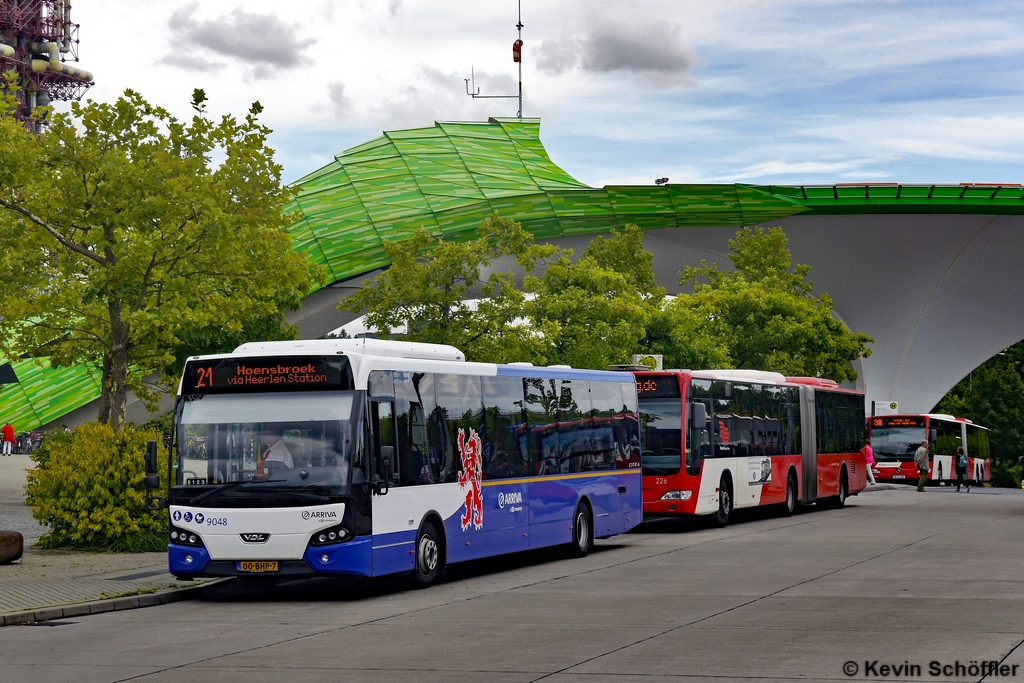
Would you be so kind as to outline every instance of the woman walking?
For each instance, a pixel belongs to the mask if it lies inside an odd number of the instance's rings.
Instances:
[[[873,455],[873,450],[870,444],[870,439],[866,439],[865,442],[864,451],[867,468],[867,477],[871,485],[877,484],[873,473],[873,469],[875,462]]]
[[[956,491],[959,492],[961,487],[965,482],[965,477],[968,467],[968,460],[963,446],[959,446],[957,450],[956,459],[956,466],[957,484]],[[966,491],[970,492],[970,484],[966,482]]]

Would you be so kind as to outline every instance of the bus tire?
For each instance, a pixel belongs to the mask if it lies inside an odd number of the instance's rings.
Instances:
[[[848,476],[844,465],[840,473],[839,488],[839,494],[833,498],[833,508],[840,509],[844,507],[849,494]]]
[[[793,515],[797,506],[798,500],[798,489],[795,475],[791,470],[788,477],[786,492],[786,500],[784,504],[783,511],[784,516],[788,517]]]
[[[445,562],[443,542],[434,521],[427,521],[423,525],[417,537],[415,554],[416,564],[414,575],[417,584],[427,587],[443,579],[445,575]]]
[[[733,505],[731,485],[731,480],[728,476],[723,475],[720,481],[719,490],[719,507],[717,512],[712,517],[716,526],[721,527],[725,527],[728,523],[733,509]]]
[[[594,532],[593,517],[589,505],[581,500],[577,505],[573,517],[571,552],[574,557],[584,557],[592,550],[594,542]]]

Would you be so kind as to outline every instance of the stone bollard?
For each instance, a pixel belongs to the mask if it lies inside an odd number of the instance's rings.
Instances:
[[[23,536],[20,532],[0,530],[0,565],[14,562],[22,558],[23,553],[24,541]]]

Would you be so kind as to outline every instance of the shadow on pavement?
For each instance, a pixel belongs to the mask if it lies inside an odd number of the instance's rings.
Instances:
[[[419,589],[410,574],[375,578],[353,577],[322,577],[291,579],[268,577],[237,577],[203,589],[201,598],[212,601],[266,602],[285,601],[355,601]],[[552,547],[456,564],[448,568],[446,583],[511,571],[560,561],[570,558],[569,551],[564,547]],[[597,555],[617,549],[620,545],[602,541],[591,550],[591,555]]]

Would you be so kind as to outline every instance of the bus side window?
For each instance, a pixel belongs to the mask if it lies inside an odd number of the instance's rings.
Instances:
[[[442,427],[447,435],[449,446],[442,455],[438,482],[455,482],[463,468],[463,455],[459,450],[459,436],[460,430],[465,444],[475,431],[482,444],[485,437],[480,377],[471,375],[443,374],[434,374],[434,386],[438,407],[435,417],[437,429]]]
[[[397,428],[397,442],[396,457],[399,463],[400,484],[404,486],[431,483],[433,478],[429,468],[427,429],[426,420],[414,373],[394,372],[395,407]]]
[[[374,431],[374,444],[375,472],[379,478],[387,481],[388,486],[397,486],[399,482],[399,464],[395,455],[395,422],[393,412],[393,404],[389,401],[371,401],[371,408],[372,423]],[[390,479],[387,475],[387,470],[382,461],[382,447],[390,447],[393,453],[390,464]]]
[[[688,421],[688,433],[686,445],[686,463],[687,473],[694,477],[700,474],[702,463],[704,459],[711,456],[711,431],[707,428],[712,417],[711,381],[694,379],[690,382],[688,402],[696,402],[703,403],[705,407],[705,419],[704,424],[693,424]],[[687,418],[692,418],[692,410],[688,410]]]
[[[623,459],[621,437],[616,430],[616,415],[622,403],[622,393],[620,382],[592,381],[591,386],[591,408],[590,412],[593,446],[595,450],[595,458],[599,465],[599,469],[626,468],[629,459]]]
[[[484,476],[489,479],[513,477],[519,477],[529,474],[528,452],[525,443],[525,416],[523,410],[523,382],[517,377],[485,376],[481,378],[483,403],[485,407]]]

